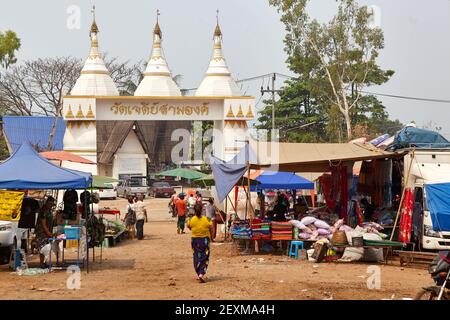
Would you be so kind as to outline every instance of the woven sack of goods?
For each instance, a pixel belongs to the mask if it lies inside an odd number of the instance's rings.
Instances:
[[[333,233],[333,236],[331,241],[333,245],[346,245],[348,244],[348,240],[345,232],[343,231],[337,231]]]

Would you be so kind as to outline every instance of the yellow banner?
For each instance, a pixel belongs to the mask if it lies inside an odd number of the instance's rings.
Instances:
[[[24,196],[24,192],[10,191],[0,191],[0,220],[9,221],[20,221],[20,216],[21,208]]]

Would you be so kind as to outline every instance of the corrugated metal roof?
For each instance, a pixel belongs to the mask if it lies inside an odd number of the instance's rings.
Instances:
[[[24,142],[28,142],[33,145],[37,145],[41,150],[45,150],[47,147],[54,118],[55,117],[35,116],[3,116],[3,129],[8,145],[12,148],[12,152],[16,151]],[[53,150],[63,150],[63,140],[66,127],[62,118],[58,118],[57,126],[53,140]]]
[[[48,151],[46,152],[40,152],[40,155],[47,159],[48,160],[53,160],[68,161],[77,163],[88,164],[95,164],[95,162],[94,162],[82,157],[69,152],[63,151]]]

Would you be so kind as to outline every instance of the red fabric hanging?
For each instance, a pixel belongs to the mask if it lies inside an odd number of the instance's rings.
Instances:
[[[333,187],[332,182],[332,176],[328,174],[323,174],[319,179],[321,187],[322,188],[326,203],[328,208],[333,209],[336,207],[336,202],[332,194]]]
[[[405,191],[404,199],[402,204],[401,215],[398,240],[403,243],[407,243],[411,240],[412,224],[412,214],[414,206],[414,197],[412,189],[407,188]]]
[[[339,167],[340,175],[340,181],[341,189],[340,187],[341,203],[341,219],[347,220],[348,202],[349,198],[348,191],[347,166],[341,166],[343,167]]]
[[[362,225],[364,221],[363,222],[363,217],[359,203],[356,200],[355,203],[355,208],[356,216],[358,220],[358,225],[361,226],[362,226]]]

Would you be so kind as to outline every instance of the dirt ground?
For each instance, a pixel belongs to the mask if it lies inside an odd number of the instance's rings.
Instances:
[[[401,268],[396,260],[389,265],[378,264],[381,271],[381,289],[368,289],[367,285],[369,264],[359,263],[315,263],[291,259],[286,256],[265,254],[249,255],[232,255],[232,245],[228,243],[212,243],[210,263],[208,273],[209,281],[205,284],[197,283],[193,267],[189,231],[181,236],[176,233],[176,223],[167,213],[167,199],[145,199],[150,220],[144,227],[145,239],[141,241],[122,240],[117,246],[103,249],[103,258],[100,263],[99,250],[96,250],[96,261],[90,264],[90,272],[81,271],[81,288],[74,290],[67,289],[66,282],[69,275],[63,270],[56,270],[48,274],[32,276],[20,276],[14,273],[6,266],[0,266],[0,296],[5,299],[169,299],[253,299],[288,300],[319,299],[392,299],[413,298],[423,285],[431,285],[432,281],[425,268]],[[103,201],[105,205],[117,206],[124,211],[126,202],[122,199],[113,201]],[[38,256],[33,256],[28,259],[31,266],[38,261]]]

